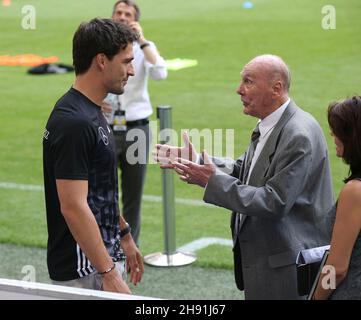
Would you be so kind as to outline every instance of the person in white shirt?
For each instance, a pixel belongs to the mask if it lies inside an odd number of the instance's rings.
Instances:
[[[252,134],[251,142],[245,153],[235,161],[217,158],[210,158],[205,151],[197,164],[197,155],[186,134],[184,148],[157,145],[155,155],[162,168],[174,168],[184,182],[204,187],[204,201],[232,210],[231,227],[233,239],[234,267],[236,284],[239,289],[244,291],[245,299],[305,299],[299,293],[297,285],[296,258],[301,250],[329,244],[334,215],[332,184],[326,142],[321,128],[313,117],[299,108],[289,97],[290,75],[288,67],[280,57],[272,55],[262,55],[256,57],[246,64],[241,73],[241,82],[237,90],[244,106],[244,113],[260,119]],[[180,156],[187,159],[176,159]]]
[[[116,142],[116,149],[118,162],[121,173],[121,187],[123,210],[123,215],[130,225],[133,238],[139,247],[139,239],[141,223],[141,202],[146,173],[150,142],[149,117],[153,112],[148,89],[148,82],[149,76],[155,80],[164,80],[167,76],[167,70],[165,61],[160,55],[154,43],[145,38],[139,20],[141,11],[135,2],[128,0],[120,0],[115,3],[113,7],[112,20],[128,25],[139,34],[139,40],[133,44],[134,59],[133,64],[135,75],[129,79],[123,95],[109,94],[104,101],[102,108],[109,124],[113,130]]]

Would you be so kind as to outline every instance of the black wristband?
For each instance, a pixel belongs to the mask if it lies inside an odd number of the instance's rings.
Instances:
[[[141,50],[142,49],[143,49],[148,46],[150,46],[149,42],[146,42],[140,45]]]
[[[113,266],[108,269],[107,269],[103,272],[98,272],[98,274],[103,275],[112,271],[115,267],[116,266],[114,262],[113,265]]]
[[[126,223],[126,227],[120,231],[120,239],[124,238],[123,237],[131,232],[131,229],[128,223]]]

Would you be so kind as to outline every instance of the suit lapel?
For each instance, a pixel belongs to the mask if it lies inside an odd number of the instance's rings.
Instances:
[[[263,177],[266,175],[279,141],[281,132],[286,124],[293,115],[297,111],[297,107],[293,101],[291,100],[275,127],[261,152],[253,169],[249,181],[249,185],[256,186],[261,182]]]
[[[248,185],[253,186],[259,187],[261,182],[263,178],[267,172],[277,147],[281,132],[286,124],[289,120],[294,114],[298,108],[295,103],[291,100],[271,134],[260,154],[255,165],[252,170]],[[248,215],[243,214],[240,223],[239,230],[240,230],[247,216]]]

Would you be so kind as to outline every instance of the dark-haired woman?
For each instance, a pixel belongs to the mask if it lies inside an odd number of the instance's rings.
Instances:
[[[328,120],[332,135],[334,138],[337,156],[342,157],[345,163],[349,165],[349,175],[345,180],[345,185],[341,190],[337,204],[336,218],[332,235],[330,252],[326,263],[328,268],[323,270],[328,272],[323,273],[316,290],[313,298],[316,300],[321,299],[361,299],[361,182],[361,96],[355,96],[341,102],[330,104],[328,111]]]

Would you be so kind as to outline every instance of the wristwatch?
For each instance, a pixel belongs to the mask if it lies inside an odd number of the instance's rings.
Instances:
[[[140,45],[140,49],[144,49],[145,47],[150,46],[150,43],[148,42],[144,42],[144,43]]]
[[[122,239],[123,237],[131,232],[131,229],[128,223],[126,221],[125,225],[126,223],[126,227],[124,229],[120,230],[120,238]]]

